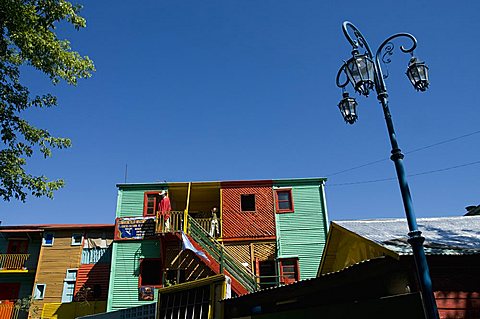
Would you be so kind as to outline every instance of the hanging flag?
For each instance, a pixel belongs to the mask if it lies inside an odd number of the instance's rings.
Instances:
[[[182,250],[186,250],[187,249],[193,251],[196,255],[200,256],[208,261],[210,261],[203,251],[197,250],[190,241],[189,239],[183,231],[182,233]]]

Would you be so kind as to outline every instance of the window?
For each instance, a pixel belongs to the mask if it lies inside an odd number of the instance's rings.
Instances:
[[[36,284],[35,287],[34,295],[34,299],[39,300],[44,298],[45,291],[46,285],[46,284]]]
[[[160,202],[161,198],[158,191],[154,192],[146,192],[144,195],[144,205],[143,216],[146,217],[151,216],[155,216],[157,211],[158,205]]]
[[[298,258],[289,258],[287,259],[280,259],[280,282],[284,284],[287,284],[292,283],[299,280],[299,269]]]
[[[294,210],[292,194],[292,190],[290,189],[277,189],[279,190],[275,190],[276,208],[276,212],[279,213],[293,212]]]
[[[52,232],[48,232],[50,233],[44,233],[43,239],[43,243],[42,241],[43,246],[53,246],[54,240],[54,233]]]
[[[64,280],[64,284],[62,296],[62,303],[69,302],[73,302],[75,284],[76,280],[77,273],[77,269],[67,269],[66,274],[66,276]]]
[[[141,259],[140,263],[140,267],[139,286],[158,286],[158,287],[162,286],[162,264],[161,259],[157,258],[152,258],[150,259]]]
[[[74,233],[73,235],[72,233],[72,238],[71,245],[74,246],[78,246],[82,244],[83,240],[83,235],[80,233]]]
[[[242,194],[241,197],[241,211],[254,211],[256,210],[255,201],[255,194]]]

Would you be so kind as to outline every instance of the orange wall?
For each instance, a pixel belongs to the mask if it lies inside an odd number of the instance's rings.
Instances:
[[[74,294],[75,296],[75,300],[84,301],[86,297],[88,301],[89,300],[107,300],[109,283],[110,271],[110,263],[106,264],[81,264],[78,270],[77,277]],[[97,298],[93,298],[93,290],[95,285],[100,285],[101,289],[101,295]],[[86,295],[83,293],[78,294],[82,287],[90,288],[90,292]]]
[[[223,239],[244,238],[258,238],[275,236],[275,220],[272,185],[256,185],[230,186],[222,184],[222,217]],[[241,201],[240,199],[242,194],[255,194],[256,212],[241,212]]]

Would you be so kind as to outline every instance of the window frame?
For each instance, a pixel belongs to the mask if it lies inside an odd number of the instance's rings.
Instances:
[[[247,194],[240,194],[240,211],[243,212],[256,212],[256,194],[254,193],[249,193]],[[244,197],[245,196],[253,196],[253,198],[254,210],[243,210],[242,200]]]
[[[62,291],[62,303],[69,303],[74,301],[75,297],[75,289],[76,281],[78,274],[78,269],[76,268],[68,268],[70,269],[66,269],[66,274],[64,279],[64,283]],[[66,300],[65,297],[67,296],[65,290],[68,286],[69,285],[73,285],[73,292],[71,298],[71,300]],[[75,273],[75,278],[69,278],[69,273]]]
[[[160,202],[160,200],[157,201],[157,197],[159,197],[159,193],[162,191],[146,191],[148,192],[144,192],[144,196],[143,213],[142,212],[143,217],[154,217],[156,216],[157,208]],[[154,209],[154,213],[152,214],[147,214],[148,208],[148,195],[155,195]]]
[[[33,299],[36,300],[43,300],[45,297],[46,288],[46,284],[42,283],[36,283],[34,287],[34,292]],[[41,295],[39,296],[38,297],[37,291],[37,287],[39,286],[43,286],[43,290]]]
[[[72,233],[71,240],[71,246],[82,246],[84,238],[84,237],[83,233]],[[80,242],[81,243],[75,243],[74,240],[75,235],[79,235],[81,237]]]
[[[43,234],[42,241],[42,246],[46,246],[50,247],[54,245],[54,243],[55,233],[53,232],[46,232]],[[51,244],[47,244],[46,242],[46,238],[48,234],[51,234],[52,236],[52,240]]]
[[[162,258],[141,258],[140,261],[139,271],[138,284],[138,288],[142,287],[143,286],[148,286],[156,288],[160,288],[163,287],[163,273],[164,271],[163,262]],[[142,271],[143,273],[144,262],[145,260],[154,261],[159,261],[160,263],[161,268],[159,269],[160,273],[160,284],[156,285],[148,284],[143,284]]]
[[[294,208],[293,193],[291,188],[278,188],[280,189],[275,189],[275,203],[276,213],[280,213],[278,214],[285,213],[294,213]],[[289,194],[289,201],[291,205],[291,208],[289,209],[280,209],[279,204],[280,201],[279,200],[278,193],[280,192],[288,192]]]
[[[289,257],[285,258],[279,258],[280,282],[282,284],[288,284],[292,283],[297,282],[300,280],[300,275],[299,258],[297,257]],[[295,273],[294,272],[295,279],[293,280],[289,278],[286,281],[284,277],[283,264],[286,261],[294,261]]]

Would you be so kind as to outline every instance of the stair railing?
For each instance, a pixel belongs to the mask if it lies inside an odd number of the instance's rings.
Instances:
[[[250,292],[258,291],[259,287],[255,275],[252,273],[238,261],[225,250],[224,246],[208,234],[204,228],[193,218],[189,215],[188,222],[188,233],[203,249],[211,255],[220,266],[220,272],[227,271]]]

